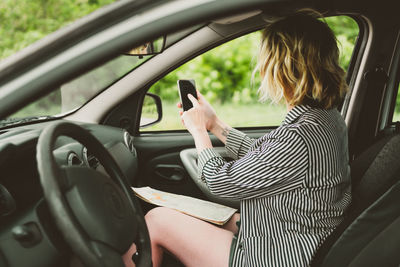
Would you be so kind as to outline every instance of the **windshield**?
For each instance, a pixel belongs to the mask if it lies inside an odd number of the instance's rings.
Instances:
[[[152,57],[154,55],[140,57],[134,56],[122,55],[86,73],[71,81],[64,84],[47,95],[31,103],[5,119],[0,121],[0,127],[15,123],[22,120],[25,121],[30,118],[35,119],[46,117],[51,117],[62,114],[68,113],[79,108],[95,96],[120,79],[128,73]]]

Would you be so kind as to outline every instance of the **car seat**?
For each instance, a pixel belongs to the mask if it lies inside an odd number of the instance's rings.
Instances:
[[[384,266],[399,266],[400,260],[400,215],[400,133],[394,133],[381,139],[371,146],[351,163],[352,187],[353,200],[345,219],[325,241],[316,253],[311,266]]]

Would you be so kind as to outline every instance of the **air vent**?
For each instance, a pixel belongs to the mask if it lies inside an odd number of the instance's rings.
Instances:
[[[97,168],[100,164],[99,160],[93,155],[90,155],[89,153],[88,158],[88,163],[89,167],[96,170]]]
[[[124,134],[124,142],[127,147],[136,158],[137,153],[136,155],[136,150],[134,146],[133,138],[129,133],[125,131]]]

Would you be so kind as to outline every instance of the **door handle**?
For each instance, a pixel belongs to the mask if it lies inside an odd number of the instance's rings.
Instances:
[[[179,165],[167,164],[159,164],[157,165],[156,165],[154,170],[155,174],[162,178],[171,182],[179,182],[183,181],[185,175],[185,171],[183,167]]]

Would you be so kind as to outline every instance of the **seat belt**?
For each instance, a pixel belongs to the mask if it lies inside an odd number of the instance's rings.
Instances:
[[[355,156],[360,154],[364,148],[369,146],[375,138],[375,129],[379,114],[379,109],[381,102],[385,85],[388,80],[388,75],[382,67],[378,66],[371,70],[366,72],[363,77],[367,84],[365,89],[365,93],[363,99],[365,100],[359,113],[359,118],[355,135],[351,139],[349,150],[351,158]]]

